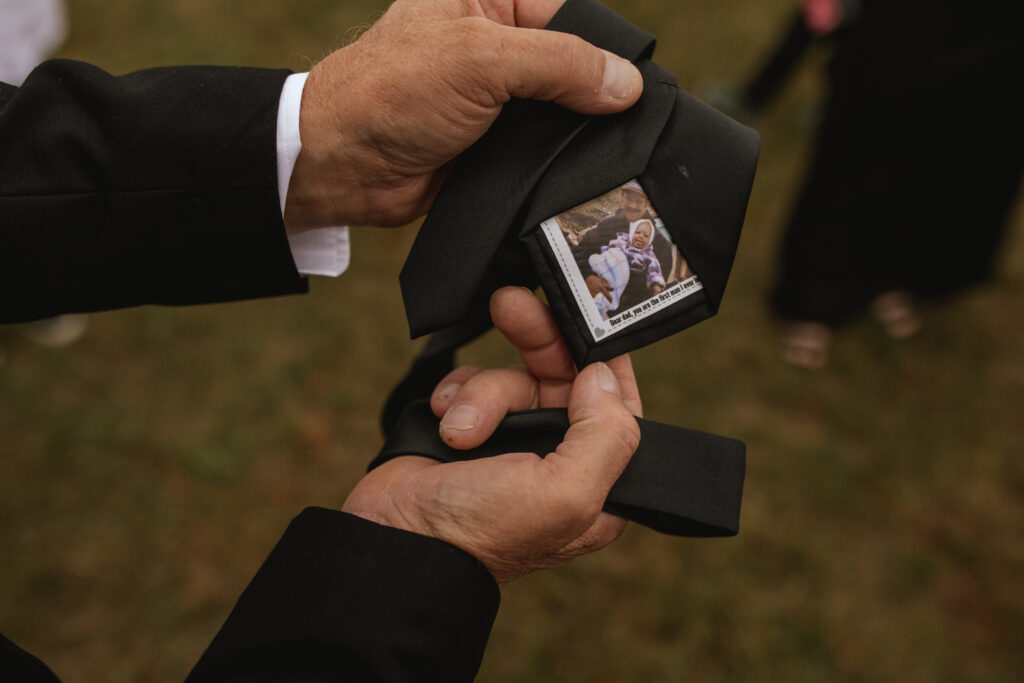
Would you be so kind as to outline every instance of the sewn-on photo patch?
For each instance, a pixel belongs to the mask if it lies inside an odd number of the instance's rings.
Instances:
[[[701,290],[702,285],[682,256],[639,182],[632,180],[617,188],[542,222],[541,227],[594,340],[601,341],[639,321]]]

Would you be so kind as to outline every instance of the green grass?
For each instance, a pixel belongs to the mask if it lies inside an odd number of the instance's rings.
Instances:
[[[842,331],[829,369],[811,375],[781,364],[765,305],[779,232],[810,141],[805,116],[815,103],[821,55],[811,61],[759,126],[764,140],[762,159],[732,280],[719,317],[634,355],[649,418],[742,438],[749,446],[742,533],[734,539],[680,540],[632,526],[614,546],[562,568],[528,577],[508,587],[479,679],[486,681],[1011,681],[1024,671],[1024,469],[1020,455],[1024,393],[1024,254],[1018,210],[995,282],[928,311],[928,326],[920,339],[894,344],[866,319]],[[0,379],[0,631],[44,658],[68,681],[138,682],[182,679],[291,517],[307,505],[337,506],[381,444],[376,424],[380,403],[418,346],[407,338],[396,277],[416,228],[388,230],[357,229],[352,269],[339,280],[317,280],[310,296],[184,309],[147,308],[95,315],[88,335],[70,350],[52,351],[27,344],[9,330],[0,330],[7,357]],[[61,55],[89,60],[116,72],[172,62],[249,64],[299,69],[336,46],[384,5],[373,2],[194,0],[74,0],[71,37]],[[622,0],[612,5],[659,37],[658,59],[694,91],[744,76],[791,2]],[[512,360],[502,341],[491,335],[463,354],[474,363]]]

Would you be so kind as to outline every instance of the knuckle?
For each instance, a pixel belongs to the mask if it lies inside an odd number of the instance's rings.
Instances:
[[[600,77],[603,71],[603,58],[595,47],[579,37],[571,34],[565,34],[555,58],[562,60],[564,68],[570,73],[589,79],[598,78],[597,82],[600,83]]]
[[[551,45],[564,60],[570,60],[574,65],[578,64],[585,59],[588,54],[591,47],[588,43],[578,36],[571,34],[559,34],[559,45]]]
[[[495,394],[500,395],[504,384],[501,370],[497,368],[485,368],[476,374],[469,380],[466,383],[467,390],[479,395],[491,395]]]
[[[476,58],[489,58],[494,55],[496,47],[500,47],[501,39],[495,30],[497,26],[489,20],[482,17],[463,17],[451,23],[451,29],[448,39],[455,44],[450,47]]]
[[[475,16],[458,18],[442,26],[443,35],[438,37],[438,45],[443,46],[438,52],[444,60],[441,68],[446,72],[445,81],[471,100],[490,106],[504,101],[502,94],[505,88],[503,80],[505,67],[506,37],[497,24],[483,17]]]

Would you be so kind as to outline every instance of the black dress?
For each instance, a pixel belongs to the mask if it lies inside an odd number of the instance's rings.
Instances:
[[[1020,35],[1021,4],[1012,2],[928,2],[924,0],[867,0],[858,21],[840,35],[830,71],[830,90],[812,164],[783,239],[778,277],[773,296],[774,311],[782,318],[837,324],[860,311],[880,293],[901,289],[925,298],[948,294],[987,278],[1018,190],[1024,157],[1024,111],[1018,91],[1024,75],[1024,43]]]

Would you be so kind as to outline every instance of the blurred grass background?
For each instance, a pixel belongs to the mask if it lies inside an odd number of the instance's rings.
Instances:
[[[742,532],[734,539],[681,540],[634,527],[605,551],[508,586],[479,679],[483,681],[1012,681],[1024,677],[1024,468],[1021,455],[1024,410],[1024,214],[1016,211],[995,282],[931,310],[922,337],[897,345],[866,319],[839,336],[830,368],[812,375],[781,364],[764,302],[780,230],[810,143],[809,116],[821,92],[819,52],[760,123],[762,158],[732,281],[719,317],[634,355],[649,418],[742,438],[749,446]],[[71,349],[55,351],[33,346],[0,328],[8,359],[0,372],[0,631],[50,663],[66,681],[178,681],[188,672],[291,517],[307,505],[338,506],[381,443],[376,420],[381,401],[419,345],[408,341],[396,278],[415,231],[356,229],[352,269],[338,280],[317,279],[309,296],[182,309],[148,308],[94,315],[88,335]],[[305,70],[387,6],[378,1],[70,0],[72,34],[60,55],[92,61],[113,72],[174,63],[244,64]],[[789,0],[616,0],[608,4],[659,37],[658,60],[695,93],[745,77],[793,5]],[[500,364],[514,360],[500,339],[488,337],[464,353],[464,361]]]

